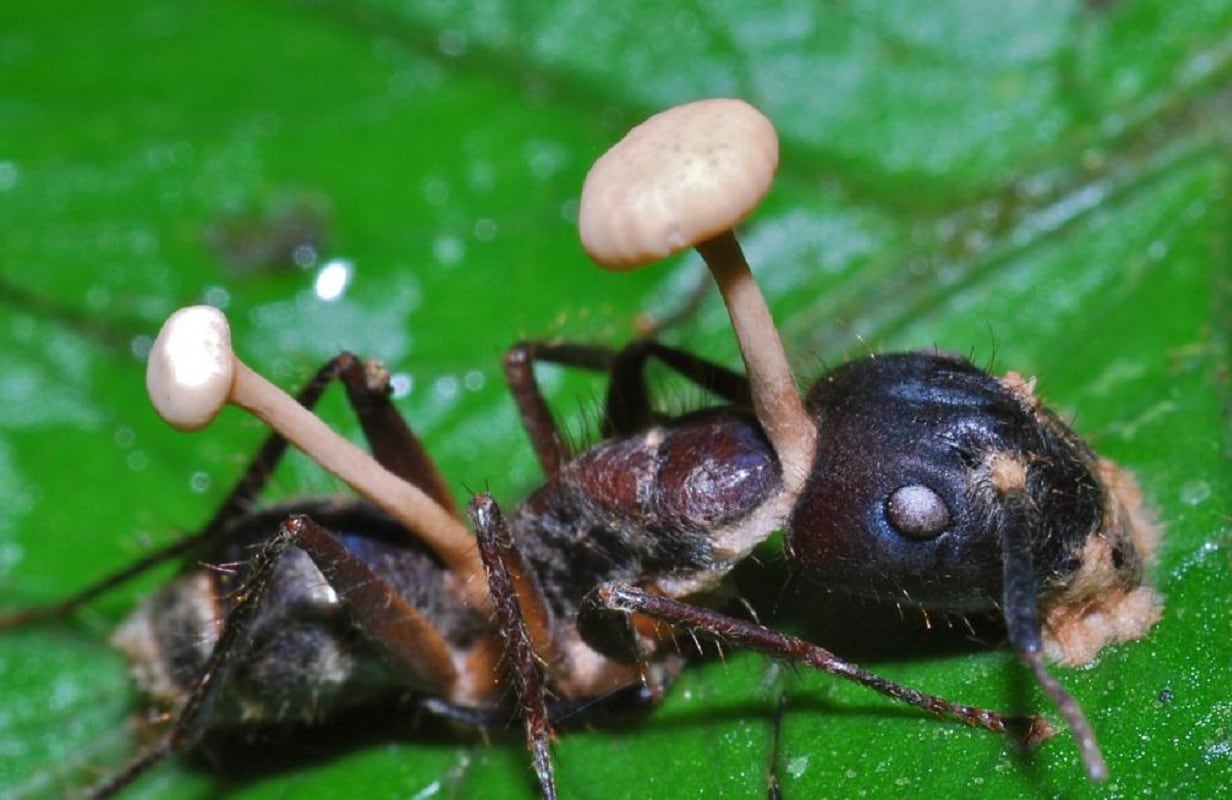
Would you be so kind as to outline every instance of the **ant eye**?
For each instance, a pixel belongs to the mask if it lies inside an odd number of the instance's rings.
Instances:
[[[916,484],[901,487],[895,490],[886,501],[886,511],[888,519],[898,532],[913,539],[930,539],[940,534],[950,523],[950,512],[945,502],[936,492],[925,486]]]

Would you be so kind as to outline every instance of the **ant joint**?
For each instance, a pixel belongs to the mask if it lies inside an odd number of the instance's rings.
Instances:
[[[391,387],[391,376],[389,371],[382,362],[374,359],[364,361],[364,371],[367,388],[374,392],[388,394]]]

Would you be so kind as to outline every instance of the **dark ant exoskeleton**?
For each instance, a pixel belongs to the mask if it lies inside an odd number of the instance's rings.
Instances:
[[[162,559],[239,564],[226,572],[192,566],[145,601],[115,636],[144,692],[175,712],[168,732],[92,794],[112,796],[170,753],[189,751],[208,733],[244,725],[321,721],[342,710],[404,696],[460,724],[487,727],[516,702],[544,798],[556,797],[549,742],[560,709],[637,687],[650,702],[665,692],[686,661],[672,638],[678,629],[839,675],[932,713],[1036,742],[1049,734],[1046,723],[953,703],[885,680],[799,638],[717,611],[708,604],[729,589],[730,571],[779,528],[792,566],[805,578],[855,592],[959,613],[1001,611],[1011,644],[1066,719],[1091,779],[1107,774],[1093,734],[1077,703],[1044,667],[1044,654],[1069,663],[1087,662],[1105,645],[1143,636],[1160,614],[1161,600],[1142,580],[1158,539],[1129,475],[1097,456],[1013,373],[999,380],[959,357],[929,352],[873,356],[839,366],[800,397],[770,316],[731,230],[766,192],[777,163],[777,139],[767,119],[741,101],[713,100],[669,110],[640,125],[596,164],[584,187],[579,221],[585,249],[604,266],[626,269],[696,245],[728,305],[745,364],[745,376],[649,340],[620,349],[524,342],[510,350],[504,368],[546,478],[545,483],[506,515],[488,494],[472,500],[468,530],[430,458],[390,402],[385,374],[345,354],[328,363],[293,401],[233,356],[225,317],[201,306],[171,316],[151,351],[147,385],[159,414],[180,429],[202,428],[229,402],[254,412],[276,431],[206,528],[58,605],[0,615],[0,628],[61,616]],[[610,374],[600,443],[574,454],[535,384],[534,364],[551,362]],[[310,501],[249,511],[289,441],[355,488],[367,504]],[[642,372],[654,359],[725,401],[725,405],[662,420],[652,411]],[[372,457],[332,432],[308,410],[334,378],[341,380],[374,451]]]

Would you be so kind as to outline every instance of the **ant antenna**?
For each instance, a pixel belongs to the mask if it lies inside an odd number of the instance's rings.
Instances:
[[[1007,453],[996,453],[989,459],[987,467],[993,487],[1000,495],[999,509],[1003,564],[1003,613],[1010,643],[1063,717],[1076,740],[1087,775],[1093,781],[1105,780],[1108,772],[1093,731],[1078,703],[1048,671],[1043,661],[1043,649],[1038,611],[1038,586],[1030,545],[1030,531],[1037,529],[1032,501],[1026,491],[1027,469],[1021,461]]]

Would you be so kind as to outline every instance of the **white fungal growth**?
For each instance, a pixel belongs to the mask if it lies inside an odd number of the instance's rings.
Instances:
[[[171,426],[184,431],[197,431],[209,425],[229,399],[235,376],[235,360],[231,345],[230,329],[226,317],[216,308],[202,305],[183,308],[176,312],[165,322],[150,351],[147,367],[147,391],[157,413]]]

